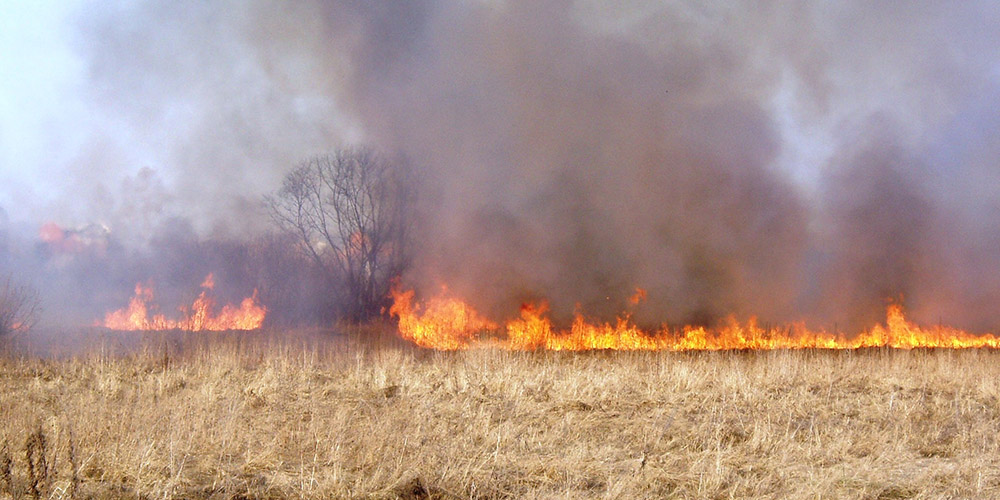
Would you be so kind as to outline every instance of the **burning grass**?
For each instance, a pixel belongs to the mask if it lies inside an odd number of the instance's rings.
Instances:
[[[578,312],[569,329],[558,330],[547,316],[546,303],[522,305],[519,318],[509,320],[501,324],[482,317],[469,305],[460,299],[443,295],[431,298],[424,303],[415,302],[413,291],[396,288],[392,290],[393,304],[389,313],[398,318],[400,335],[420,346],[440,350],[458,350],[488,347],[512,350],[545,350],[568,351],[603,350],[645,351],[680,351],[807,349],[852,349],[882,347],[903,348],[1000,348],[1000,338],[991,333],[977,334],[942,325],[928,327],[915,324],[906,318],[901,304],[888,305],[885,323],[855,334],[834,333],[806,328],[805,323],[793,323],[777,327],[761,326],[753,316],[743,324],[731,316],[722,324],[712,328],[688,325],[676,329],[666,325],[655,331],[643,330],[631,321],[629,311],[624,311],[614,323],[594,322]],[[628,301],[633,305],[639,304],[646,292],[637,288],[637,293]]]
[[[169,319],[166,315],[154,313],[158,308],[153,300],[154,296],[152,285],[140,283],[135,286],[135,293],[127,307],[107,313],[103,322],[96,323],[112,330],[125,331],[154,331],[175,330],[198,331],[251,330],[260,329],[267,311],[257,300],[257,290],[254,290],[252,296],[244,299],[238,307],[228,304],[224,306],[216,313],[215,300],[206,294],[214,288],[214,277],[210,273],[201,284],[202,291],[190,306],[183,306],[179,308],[180,319]]]
[[[0,498],[22,498],[37,486],[42,497],[149,498],[860,498],[987,498],[1000,496],[1000,351],[991,350],[784,350],[761,352],[515,352],[499,350],[431,352],[387,342],[378,347],[351,341],[278,341],[264,334],[206,336],[190,345],[151,341],[146,349],[124,356],[93,355],[57,360],[5,356],[0,362],[0,466],[9,458],[9,473],[0,479]]]

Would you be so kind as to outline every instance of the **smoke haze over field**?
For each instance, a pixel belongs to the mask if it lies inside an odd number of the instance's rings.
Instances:
[[[417,258],[405,282],[433,294],[441,286],[494,314],[512,314],[525,299],[547,298],[557,319],[566,319],[576,308],[606,319],[625,309],[635,286],[648,290],[648,300],[634,311],[638,322],[707,322],[730,313],[773,321],[805,319],[861,328],[881,319],[886,299],[902,299],[916,319],[976,329],[1000,330],[1000,112],[1000,11],[994,3],[806,2],[787,7],[749,2],[680,2],[510,1],[341,2],[86,2],[12,17],[44,22],[33,39],[31,22],[7,35],[1,63],[6,79],[0,85],[0,221],[7,247],[29,246],[46,220],[68,227],[105,224],[125,255],[144,252],[107,285],[126,295],[163,251],[182,263],[156,272],[198,275],[207,264],[185,265],[218,241],[234,241],[269,227],[259,197],[278,188],[285,172],[304,158],[349,143],[364,142],[419,164],[424,180]],[[53,82],[40,88],[31,78]]]

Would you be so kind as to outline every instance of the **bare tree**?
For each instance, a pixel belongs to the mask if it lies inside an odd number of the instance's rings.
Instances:
[[[19,284],[14,281],[10,274],[0,278],[0,338],[15,332],[28,330],[33,327],[38,318],[40,301],[37,291],[28,286]]]
[[[403,164],[389,161],[368,148],[345,148],[330,154],[310,158],[285,176],[281,190],[266,199],[271,215],[280,227],[295,234],[306,253],[322,272],[332,290],[338,294],[342,317],[352,321],[364,321],[378,316],[387,304],[387,297],[392,279],[402,273],[410,261],[408,242],[413,224],[412,210],[415,193],[412,171]]]

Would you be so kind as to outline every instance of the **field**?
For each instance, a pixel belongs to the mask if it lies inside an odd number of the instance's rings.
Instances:
[[[312,335],[289,340],[273,334],[150,337],[121,353],[104,345],[86,354],[52,358],[9,352],[0,359],[0,498],[110,498],[485,498],[1000,498],[1000,352],[989,350],[890,350],[658,353],[588,352],[584,353],[477,351],[448,353],[419,350],[393,341],[360,342],[363,333],[334,340]]]

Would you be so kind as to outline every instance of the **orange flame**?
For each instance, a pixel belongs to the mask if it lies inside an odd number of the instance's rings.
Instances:
[[[201,288],[210,290],[214,288],[214,280],[213,273],[209,273],[203,281],[200,286]]]
[[[925,328],[906,320],[901,306],[894,304],[888,307],[886,325],[877,325],[855,336],[848,336],[809,329],[802,323],[794,323],[778,328],[761,327],[753,317],[743,324],[731,317],[721,327],[713,328],[690,326],[675,329],[665,325],[656,331],[645,331],[633,323],[628,315],[622,315],[615,323],[593,323],[577,313],[569,330],[557,331],[546,315],[547,304],[527,304],[522,306],[519,318],[507,321],[502,327],[480,316],[469,306],[458,299],[442,296],[430,299],[423,308],[414,302],[414,292],[397,289],[391,292],[394,303],[390,310],[391,315],[398,318],[400,336],[420,346],[440,350],[457,350],[491,346],[513,350],[659,350],[682,351],[690,350],[797,349],[807,348],[830,349],[852,349],[868,347],[917,348],[1000,348],[1000,338],[992,334],[977,335],[945,326]],[[645,294],[638,288],[633,302],[643,299]]]
[[[641,302],[645,300],[647,296],[647,292],[642,288],[636,287],[635,292],[628,300],[631,305],[637,305]]]
[[[413,305],[414,292],[393,289],[394,303],[390,309],[390,315],[399,317],[399,327],[406,337],[419,345],[445,350],[455,350],[467,347],[482,333],[496,328],[495,324],[481,317],[469,306],[455,299],[437,298],[429,300],[422,313],[418,315],[414,311],[419,308]]]
[[[227,304],[215,315],[215,301],[206,293],[214,287],[214,277],[210,273],[201,284],[203,290],[190,306],[179,307],[180,319],[168,319],[164,314],[149,314],[156,309],[152,287],[138,283],[128,306],[106,314],[103,322],[98,325],[114,330],[135,331],[146,331],[178,329],[192,331],[252,330],[260,327],[266,315],[266,308],[258,303],[256,288],[251,297],[244,299],[238,307]]]

